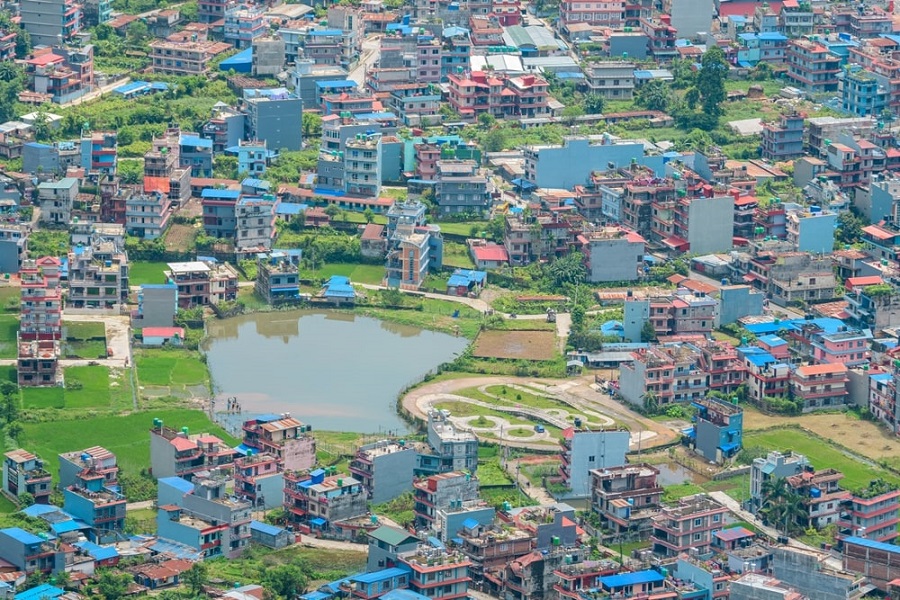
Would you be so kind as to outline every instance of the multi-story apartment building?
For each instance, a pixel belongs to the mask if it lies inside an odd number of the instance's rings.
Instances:
[[[638,406],[644,406],[655,401],[660,406],[675,402],[695,401],[705,398],[708,388],[709,375],[701,367],[701,352],[691,344],[673,343],[643,349],[633,352],[634,362],[624,363],[620,366],[619,393],[624,400]]]
[[[838,81],[837,76],[840,72],[840,58],[833,54],[813,36],[813,38],[806,37],[789,40],[786,55],[788,66],[787,77],[799,88],[814,94],[832,93],[838,91]]]
[[[439,269],[443,260],[443,241],[438,227],[425,225],[425,205],[417,201],[410,202],[394,202],[387,212],[388,222],[386,229],[387,248],[385,268],[385,279],[389,285],[403,287],[409,289],[419,289],[430,271]]]
[[[851,367],[868,363],[871,356],[869,346],[872,339],[872,334],[870,330],[859,330],[843,326],[836,332],[825,331],[821,328],[810,336],[812,358],[818,363],[841,364]]]
[[[756,403],[763,403],[766,397],[784,397],[788,392],[791,369],[786,359],[776,359],[772,354],[756,347],[742,347],[738,351],[744,361],[746,369],[749,398]]]
[[[409,568],[409,587],[412,591],[436,600],[462,600],[468,597],[468,585],[471,580],[468,570],[471,563],[467,557],[458,551],[429,546],[422,544],[417,550],[399,555],[399,563]]]
[[[59,485],[64,488],[75,483],[79,476],[84,477],[90,475],[102,477],[103,487],[118,487],[118,470],[116,455],[100,446],[95,446],[83,450],[59,454]]]
[[[316,441],[311,434],[312,428],[286,413],[281,415],[261,415],[243,423],[243,445],[258,452],[274,455],[282,464],[285,470],[294,471],[302,471],[310,469],[315,465]]]
[[[673,556],[690,551],[700,554],[709,552],[714,532],[722,528],[728,509],[721,505],[705,494],[700,494],[680,499],[676,505],[663,507],[652,519],[653,532],[650,539],[654,553],[666,557]]]
[[[750,480],[750,498],[748,502],[750,510],[754,512],[763,507],[765,501],[764,492],[767,482],[783,479],[806,472],[810,467],[809,462],[805,456],[791,452],[786,454],[776,451],[770,451],[766,457],[759,457],[754,459],[751,465]]]
[[[260,196],[243,195],[234,206],[235,222],[234,236],[236,249],[242,253],[267,251],[271,249],[276,233],[275,227],[276,215],[275,211],[278,204],[277,196],[270,194],[264,194]]]
[[[828,409],[841,408],[848,403],[847,376],[847,367],[842,364],[826,364],[800,366],[794,370],[790,378],[790,384],[794,399],[801,407],[803,412],[808,412],[820,409]]]
[[[72,39],[82,28],[82,6],[74,0],[22,0],[19,6],[19,12],[23,29],[29,33],[33,45],[51,47]]]
[[[697,406],[698,410],[696,420],[692,429],[688,434],[694,451],[709,461],[721,464],[738,453],[742,449],[743,431],[743,410],[740,406],[712,397],[692,401],[692,405]]]
[[[511,561],[530,553],[534,542],[533,534],[519,529],[494,526],[490,527],[480,527],[464,528],[456,534],[463,542],[462,549],[472,562],[471,571],[476,577],[503,567]]]
[[[798,520],[797,525],[805,528],[810,527],[821,528],[839,521],[843,503],[850,498],[850,493],[840,489],[839,482],[845,476],[840,472],[830,468],[818,471],[808,468],[801,473],[787,477],[785,481],[788,488],[800,497],[804,514]]]
[[[791,112],[780,115],[778,123],[764,123],[762,134],[762,158],[772,161],[779,161],[792,159],[803,155],[804,114]]]
[[[80,143],[81,157],[81,165],[87,173],[103,176],[112,176],[116,175],[117,157],[117,134],[113,132],[83,132]]]
[[[671,24],[671,17],[667,15],[662,15],[657,19],[646,16],[639,19],[640,30],[647,36],[649,53],[659,63],[666,64],[678,56],[676,46],[677,30]]]
[[[169,194],[162,191],[153,190],[148,192],[130,194],[124,200],[124,223],[126,227],[126,232],[130,235],[144,239],[151,240],[159,238],[166,232],[173,209]]]
[[[845,503],[838,523],[843,533],[860,537],[879,542],[892,543],[900,534],[896,528],[900,520],[900,490],[894,489],[882,482],[871,482],[868,487],[857,493],[853,493]]]
[[[253,507],[270,509],[282,506],[284,483],[282,462],[275,456],[268,453],[256,453],[250,450],[245,457],[234,458],[234,484],[235,494],[251,503]]]
[[[154,137],[151,143],[151,150],[144,155],[144,182],[143,189],[145,194],[157,193],[167,195],[172,202],[183,202],[190,198],[191,192],[190,185],[191,169],[180,167],[180,130],[176,127],[168,129],[161,137]]]
[[[353,477],[336,474],[326,475],[326,471],[321,468],[307,473],[293,471],[284,473],[285,487],[284,491],[285,507],[290,522],[300,526],[334,535],[342,535],[344,523],[367,515],[367,495],[361,483]]]
[[[198,472],[216,469],[231,469],[235,457],[238,453],[215,436],[209,434],[189,435],[186,427],[178,431],[164,425],[160,419],[154,419],[153,426],[150,430],[151,452],[151,466],[153,474],[156,478],[169,477],[180,477],[190,480]]]
[[[638,233],[617,227],[590,228],[576,238],[582,242],[581,251],[584,256],[587,270],[587,280],[591,282],[635,281],[639,277],[645,254],[645,240]]]
[[[244,5],[237,5],[226,8],[224,18],[224,40],[235,48],[242,49],[251,47],[253,40],[263,35],[266,30],[266,25],[263,19],[263,10],[259,7]]]
[[[287,151],[300,150],[302,146],[302,118],[303,106],[300,98],[284,88],[273,89],[245,89],[241,107],[245,115],[245,139],[264,141],[268,149],[276,151]]]
[[[71,220],[79,185],[78,179],[69,177],[54,181],[41,182],[37,187],[38,199],[41,207],[40,216],[42,222],[67,226]]]
[[[200,137],[197,133],[181,132],[179,139],[179,167],[186,169],[190,169],[192,177],[211,177],[213,172],[212,168],[213,154],[213,140]]]
[[[451,107],[465,119],[473,120],[485,112],[498,118],[511,117],[534,118],[549,115],[549,84],[542,78],[535,75],[526,75],[509,78],[480,71],[476,71],[467,74],[451,73],[447,76],[449,83],[449,100]]]
[[[428,412],[427,435],[427,441],[432,450],[433,454],[420,454],[417,471],[421,473],[445,473],[462,470],[466,470],[473,473],[477,470],[478,462],[478,440],[474,433],[457,428],[449,418],[449,413],[433,409]]]
[[[3,493],[17,499],[24,493],[30,494],[38,504],[48,504],[52,489],[50,472],[46,469],[43,461],[33,454],[22,449],[5,452],[2,477]]]
[[[270,304],[274,304],[281,300],[294,299],[299,298],[300,293],[299,274],[299,250],[294,251],[274,250],[267,253],[261,253],[257,255],[257,275],[255,287],[256,292]]]
[[[436,164],[437,171],[434,198],[442,214],[466,213],[483,214],[490,208],[491,198],[488,187],[488,179],[479,172],[478,164],[472,160],[438,160]]]
[[[670,296],[639,298],[633,295],[627,298],[625,304],[625,338],[635,342],[641,341],[641,330],[647,320],[651,323],[657,336],[663,336],[683,334],[703,334],[711,332],[714,328],[719,303],[713,298],[701,292],[680,288]]]
[[[92,309],[119,310],[127,300],[129,292],[129,262],[125,250],[112,240],[94,236],[89,245],[83,246],[75,246],[68,254],[69,273],[68,280],[68,305],[75,309]]]
[[[178,287],[178,303],[180,308],[189,308],[233,300],[236,298],[238,276],[234,268],[226,263],[208,263],[200,261],[183,263],[168,263],[168,270],[164,272],[165,276]]]
[[[445,509],[460,503],[477,500],[479,486],[478,479],[470,474],[459,471],[455,471],[428,476],[413,483],[415,523],[417,528],[433,529],[436,523],[437,510]]]
[[[569,0],[564,0],[560,5],[559,28],[568,33],[568,25],[584,23],[599,27],[605,27],[617,29],[623,26],[625,20],[626,2],[622,0],[593,0],[585,2],[576,2]]]
[[[222,42],[206,41],[186,42],[163,40],[155,40],[149,43],[151,54],[153,72],[168,75],[206,75],[209,71],[209,64],[212,59],[232,48],[230,44]]]
[[[585,498],[591,495],[589,470],[623,466],[626,461],[625,457],[629,449],[630,441],[629,432],[622,430],[591,430],[571,427],[564,430],[561,442],[559,471],[562,485],[567,489],[566,496],[573,498]]]
[[[586,82],[590,93],[596,94],[606,99],[613,100],[626,100],[632,98],[635,86],[635,79],[634,75],[635,63],[620,61],[600,61],[589,64],[586,74]],[[574,3],[570,4],[583,5],[583,3]],[[625,2],[620,2],[624,6]]]
[[[659,511],[663,489],[657,480],[660,471],[650,464],[641,463],[591,470],[591,510],[599,515],[603,530],[617,538],[621,537],[640,539],[646,536],[651,528],[650,518]]]
[[[20,528],[14,527],[0,530],[0,550],[5,560],[9,562],[18,570],[28,574],[38,573],[45,574],[65,571],[66,559],[65,553],[60,551],[57,544],[46,536],[40,536]]]
[[[73,517],[82,521],[92,528],[87,535],[94,541],[104,542],[116,540],[116,533],[124,531],[126,502],[125,496],[108,485],[107,474],[101,469],[95,469],[89,466],[76,474],[73,483],[63,488],[63,509]]]
[[[386,439],[361,446],[357,451],[349,466],[349,470],[362,484],[368,493],[369,501],[374,504],[380,504],[391,500],[412,489],[413,477],[417,462],[417,452],[402,440],[395,442]]]
[[[382,165],[382,134],[375,132],[359,133],[345,141],[344,159],[343,163],[344,169],[343,178],[345,191],[349,194],[366,197],[379,197],[381,189]]]
[[[58,362],[60,351],[59,342],[61,338],[62,298],[60,283],[60,259],[53,257],[44,257],[37,260],[24,260],[20,272],[21,285],[20,302],[20,319],[17,349],[17,379],[19,386],[38,386],[57,385],[61,373]]]
[[[851,67],[844,72],[842,87],[842,105],[845,112],[861,117],[880,117],[889,106],[889,96],[888,89],[884,84],[884,79],[865,69],[857,67]]]

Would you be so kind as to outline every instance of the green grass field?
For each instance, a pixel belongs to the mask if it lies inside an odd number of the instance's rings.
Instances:
[[[0,314],[0,358],[7,359],[17,357],[17,333],[19,326],[19,322],[16,316],[11,314]]]
[[[203,385],[208,383],[209,379],[208,371],[205,364],[200,360],[198,353],[185,350],[161,350],[143,349],[136,353],[135,360],[141,385],[160,386],[182,386]]]
[[[0,287],[0,310],[8,312],[19,312],[20,298],[21,293],[19,287],[8,286]]]
[[[900,477],[878,466],[866,464],[849,456],[839,449],[799,429],[787,428],[771,430],[746,432],[743,444],[746,448],[755,446],[772,450],[789,450],[800,453],[807,457],[816,469],[833,468],[844,473],[844,478],[841,482],[842,488],[854,491],[864,488],[874,479],[881,478],[895,485],[900,485]]]
[[[0,381],[6,380],[15,383],[17,382],[17,371],[15,366],[0,366]]]
[[[104,366],[86,366],[82,367],[70,367],[65,370],[65,378],[66,386],[64,398],[66,408],[108,408],[110,404],[110,375],[109,368]]]
[[[383,265],[358,264],[350,263],[327,263],[321,268],[314,271],[305,270],[300,273],[303,278],[315,278],[326,279],[334,275],[341,275],[349,277],[352,283],[381,284],[384,276],[385,270]]]
[[[442,232],[455,235],[469,236],[474,228],[480,233],[487,227],[488,223],[487,221],[467,221],[449,222],[438,222],[436,223],[440,228]]]
[[[66,339],[72,340],[83,341],[95,339],[106,339],[105,323],[101,322],[68,322],[64,320],[63,325],[65,329]]]
[[[160,284],[165,283],[164,270],[168,268],[166,262],[151,262],[135,261],[130,264],[129,275],[129,284],[132,286],[138,286],[144,284]]]
[[[59,387],[23,387],[21,390],[22,404],[24,408],[44,409],[45,408],[64,408],[65,404],[65,391]]]
[[[86,424],[83,420],[73,420],[35,423],[23,422],[23,432],[18,440],[21,446],[45,459],[48,470],[56,476],[58,469],[58,453],[80,450],[98,444],[116,454],[120,467],[133,475],[150,466],[150,430],[154,418],[159,418],[168,426],[178,429],[186,425],[192,433],[208,432],[218,436],[229,445],[235,445],[239,442],[210,421],[203,411],[185,409],[174,409],[133,413],[128,415],[96,417],[90,420],[90,437],[85,436]]]

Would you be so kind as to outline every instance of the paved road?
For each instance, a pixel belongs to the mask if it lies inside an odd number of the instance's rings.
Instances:
[[[367,37],[362,44],[360,59],[354,67],[349,71],[348,75],[349,79],[356,81],[361,90],[365,84],[365,79],[366,71],[380,59],[380,34],[374,34]]]

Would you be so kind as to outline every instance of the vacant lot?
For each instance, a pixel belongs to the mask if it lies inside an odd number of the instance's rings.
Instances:
[[[130,264],[129,275],[129,285],[134,286],[138,286],[144,284],[160,284],[165,283],[164,271],[168,268],[167,263],[163,262],[148,262],[136,261]]]
[[[86,366],[82,367],[70,367],[65,370],[65,382],[66,386],[64,397],[66,408],[108,408],[110,404],[110,375],[109,368],[105,366]]]
[[[11,314],[0,314],[0,358],[16,358],[17,354],[17,333],[19,326],[19,322],[16,316]]]
[[[202,411],[184,409],[143,412],[120,416],[95,417],[90,420],[90,439],[85,438],[86,423],[82,420],[58,421],[37,423],[23,422],[23,432],[18,441],[20,445],[44,458],[46,466],[55,476],[58,470],[58,461],[56,457],[59,453],[80,450],[97,444],[116,454],[120,466],[127,472],[135,474],[150,466],[150,430],[154,418],[159,418],[168,426],[178,429],[184,426],[188,427],[191,433],[209,432],[217,436],[230,445],[236,445],[237,441],[216,425],[212,424]]]
[[[64,389],[60,387],[21,387],[22,404],[24,408],[44,409],[45,408],[64,408],[65,404]]]
[[[333,275],[340,275],[348,277],[352,283],[377,284],[381,284],[385,273],[384,265],[345,263],[327,263],[318,270],[302,270],[301,277],[308,279],[322,279],[326,280]]]
[[[8,312],[19,312],[21,290],[19,286],[3,285],[0,288],[0,310]]]
[[[793,451],[805,455],[816,469],[833,468],[842,472],[845,476],[841,484],[846,489],[857,490],[865,487],[872,480],[879,478],[900,486],[900,477],[874,464],[866,464],[850,456],[839,448],[828,443],[804,431],[794,428],[787,428],[762,431],[751,431],[746,433],[744,439],[744,447],[757,446],[768,450]],[[840,444],[844,441],[836,436],[834,440]]]
[[[64,375],[65,387],[21,388],[22,406],[27,409],[62,408],[73,410],[89,409],[94,410],[106,410],[132,407],[132,400],[129,373],[120,369],[115,369],[113,374],[107,366],[74,366],[65,368]],[[15,380],[15,368],[9,367],[10,371],[9,376]]]
[[[143,349],[135,353],[135,361],[139,385],[143,395],[151,397],[172,396],[183,398],[209,396],[210,380],[208,370],[199,352],[184,350],[165,350]]]
[[[65,339],[62,350],[63,356],[69,358],[94,359],[107,357],[107,349],[105,325],[103,322],[64,322]]]
[[[164,239],[165,249],[170,251],[185,252],[191,250],[194,246],[195,239],[199,230],[194,225],[188,224],[173,223],[169,226]]]
[[[900,438],[892,435],[883,427],[875,423],[858,418],[855,414],[843,412],[806,414],[799,417],[771,416],[763,414],[751,407],[744,406],[744,430],[760,429],[783,425],[796,424],[824,438],[834,440],[859,455],[875,460],[897,460],[900,455]]]
[[[477,357],[492,358],[537,360],[549,360],[555,357],[555,333],[548,331],[483,331],[476,340],[473,355]]]

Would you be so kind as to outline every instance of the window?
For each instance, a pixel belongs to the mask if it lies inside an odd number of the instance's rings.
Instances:
[[[592,455],[588,457],[588,462],[595,462],[595,457],[596,456]]]

